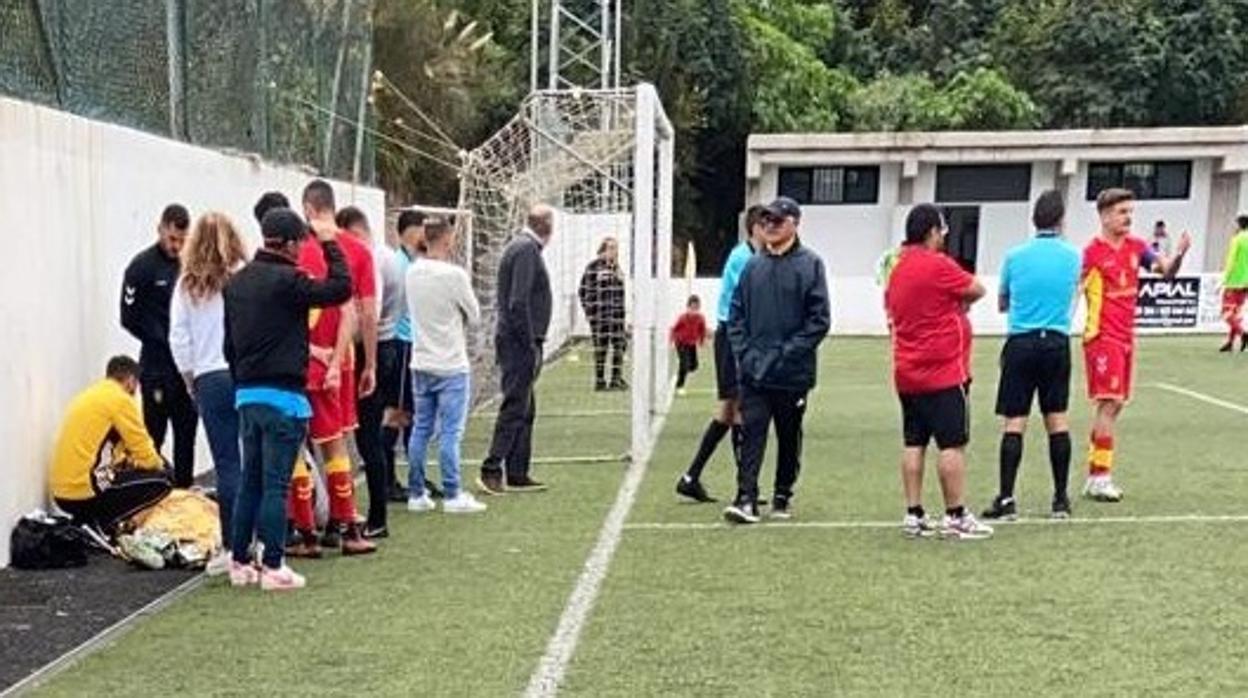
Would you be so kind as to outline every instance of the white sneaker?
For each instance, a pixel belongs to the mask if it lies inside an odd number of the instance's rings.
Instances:
[[[903,535],[908,538],[919,538],[930,537],[936,534],[936,526],[925,516],[921,517],[907,513],[903,520],[902,529]]]
[[[487,505],[479,501],[469,493],[465,491],[460,491],[457,496],[451,499],[444,500],[443,505],[443,512],[456,514],[475,513],[483,512],[487,509]]]
[[[301,589],[306,586],[306,579],[301,575],[295,572],[284,563],[281,568],[275,570],[265,567],[260,572],[260,586],[263,591],[287,591]]]
[[[994,532],[992,527],[981,523],[968,511],[960,517],[944,516],[941,528],[941,536],[944,538],[960,540],[979,540],[986,539],[992,536]]]
[[[684,397],[688,395],[687,389],[682,387],[682,388],[677,389],[677,395],[681,397]]]
[[[1113,482],[1111,477],[1107,475],[1100,475],[1096,476],[1089,476],[1085,483],[1083,490],[1084,497],[1101,502],[1120,502],[1123,496],[1123,492]]]
[[[216,577],[225,574],[230,571],[230,564],[233,556],[229,550],[224,549],[219,551],[212,557],[207,562],[204,569],[205,574],[210,577]]]
[[[436,503],[425,493],[418,497],[409,497],[407,504],[407,509],[409,512],[420,513],[430,512],[436,510]]]
[[[236,562],[231,558],[228,562],[228,569],[230,582],[232,586],[240,588],[250,585],[257,584],[260,580],[260,571],[251,563],[242,564]]]

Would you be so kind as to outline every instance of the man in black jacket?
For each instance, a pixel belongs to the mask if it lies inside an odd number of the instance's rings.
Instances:
[[[180,204],[170,204],[163,210],[158,227],[158,242],[134,257],[125,271],[120,306],[121,325],[142,344],[140,356],[142,405],[145,426],[157,449],[162,449],[170,421],[174,432],[174,485],[185,489],[193,484],[195,441],[198,417],[196,409],[173,359],[169,343],[170,311],[172,296],[180,270],[180,250],[186,238],[190,222],[188,210]]]
[[[536,413],[534,386],[542,365],[544,340],[551,319],[552,297],[549,278],[541,253],[553,235],[553,208],[539,203],[530,210],[526,226],[504,249],[498,272],[496,302],[498,315],[495,339],[496,358],[501,367],[501,387],[503,395],[488,455],[482,465],[478,485],[486,494],[502,494],[508,489],[521,492],[545,490],[545,485],[530,478],[532,434]],[[506,467],[505,483],[503,469],[504,462]]]
[[[793,490],[800,468],[802,425],[808,392],[816,385],[817,349],[830,329],[830,303],[823,261],[812,251],[802,246],[796,232],[802,214],[797,203],[784,196],[767,206],[762,252],[749,259],[733,297],[728,329],[730,341],[739,366],[744,441],[738,471],[738,490],[735,502],[724,511],[726,520],[736,523],[758,523],[758,481],[769,427],[774,420],[778,443],[777,464],[771,514],[773,519],[791,519]]]
[[[614,237],[607,237],[600,245],[597,256],[586,268],[581,278],[578,290],[580,302],[591,329],[595,366],[595,389],[599,391],[608,390],[621,390],[627,387],[622,375],[624,353],[626,349],[625,294],[624,280],[618,263],[618,243]],[[611,381],[607,382],[606,371],[609,349],[612,364]]]
[[[319,221],[316,230],[328,269],[327,278],[316,281],[296,267],[301,242],[308,227],[292,209],[279,207],[265,212],[261,224],[264,246],[250,263],[230,280],[224,291],[225,317],[224,352],[234,378],[243,445],[243,479],[234,513],[231,581],[236,587],[258,582],[265,590],[286,590],[304,587],[305,579],[284,565],[287,490],[294,464],[305,438],[311,409],[306,392],[309,353],[308,322],[310,309],[341,305],[351,297],[351,280],[344,255],[336,243],[337,226]],[[264,545],[263,566],[258,573],[252,565],[250,545],[254,533]]]

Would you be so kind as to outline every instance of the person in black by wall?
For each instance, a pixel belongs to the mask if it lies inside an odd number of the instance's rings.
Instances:
[[[596,257],[586,268],[581,278],[578,291],[579,299],[590,326],[594,349],[596,390],[623,389],[627,386],[622,375],[624,354],[626,347],[625,310],[625,290],[623,278],[618,262],[618,244],[615,238],[609,236],[601,243]],[[611,361],[611,379],[609,384],[606,379],[606,366],[609,353]]]
[[[532,433],[536,415],[534,388],[543,360],[543,346],[552,314],[552,295],[549,276],[541,253],[553,235],[553,208],[538,203],[529,211],[526,227],[509,242],[502,255],[497,276],[497,324],[495,338],[496,357],[501,367],[502,399],[488,455],[482,465],[477,484],[485,494],[503,494],[507,491],[532,492],[546,489],[545,485],[530,478]]]
[[[173,291],[180,271],[180,252],[187,236],[190,221],[189,212],[181,204],[170,204],[163,211],[159,222],[157,242],[134,257],[125,271],[120,306],[121,325],[142,344],[140,356],[142,405],[145,426],[157,449],[161,450],[171,421],[174,434],[174,485],[186,489],[193,484],[195,442],[198,416],[192,400],[174,362],[169,343],[170,311]]]
[[[748,261],[734,294],[729,318],[729,338],[739,366],[743,441],[738,471],[738,489],[735,502],[724,511],[724,518],[733,523],[758,523],[758,481],[769,428],[774,421],[778,444],[777,465],[771,511],[772,518],[791,519],[793,490],[800,470],[802,427],[808,392],[816,385],[817,350],[830,328],[830,302],[823,260],[801,244],[796,231],[802,213],[797,203],[783,196],[767,206],[762,250]]]

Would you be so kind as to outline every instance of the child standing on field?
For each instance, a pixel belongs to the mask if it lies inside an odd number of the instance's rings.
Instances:
[[[677,320],[671,331],[672,341],[677,350],[679,361],[679,373],[676,387],[679,395],[686,395],[685,384],[687,376],[698,369],[697,348],[704,343],[708,333],[704,317],[700,311],[700,298],[696,295],[691,295],[687,302],[685,311]]]

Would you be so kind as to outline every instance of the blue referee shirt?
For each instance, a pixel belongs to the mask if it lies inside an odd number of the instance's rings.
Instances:
[[[719,323],[727,323],[731,312],[732,299],[744,268],[754,254],[753,250],[747,242],[741,241],[731,252],[722,272],[717,311],[717,319]]]
[[[1081,257],[1076,247],[1063,239],[1054,231],[1041,231],[1029,241],[1013,248],[1007,253],[1000,277],[1000,295],[1008,300],[1008,332],[1012,335],[1047,329],[1069,335],[1074,304],[1081,267]]]

